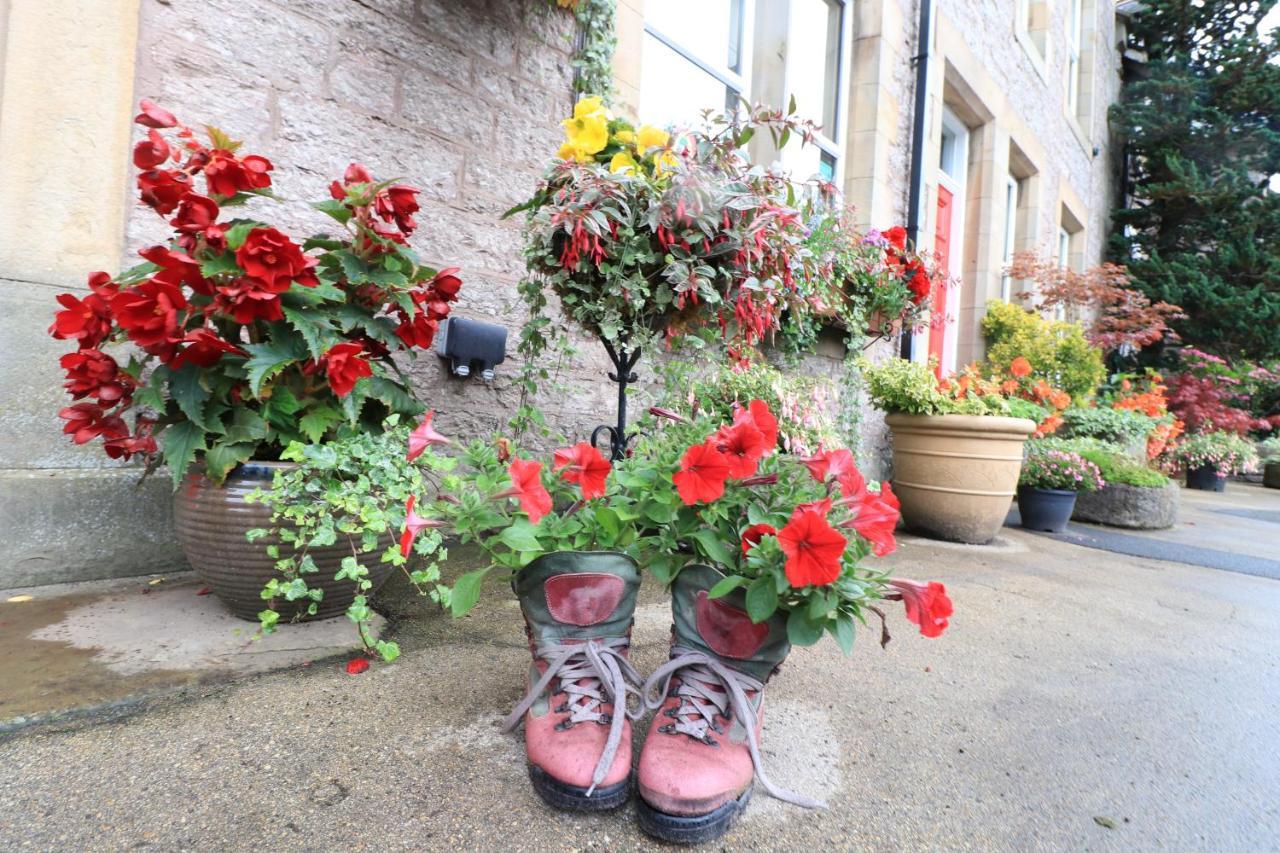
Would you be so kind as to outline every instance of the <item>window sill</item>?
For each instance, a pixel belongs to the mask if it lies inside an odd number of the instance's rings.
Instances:
[[[1015,27],[1015,40],[1019,43],[1033,68],[1042,81],[1047,83],[1048,78],[1047,71],[1047,58],[1041,54],[1039,49],[1026,31]]]

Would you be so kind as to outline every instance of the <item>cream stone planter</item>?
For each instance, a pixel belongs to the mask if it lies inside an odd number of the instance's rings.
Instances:
[[[1032,420],[997,416],[891,414],[885,418],[893,437],[893,489],[902,502],[901,514],[908,529],[932,537],[973,544],[985,544],[994,539],[1004,523],[1015,493],[1023,459],[1023,445],[1036,426]]]

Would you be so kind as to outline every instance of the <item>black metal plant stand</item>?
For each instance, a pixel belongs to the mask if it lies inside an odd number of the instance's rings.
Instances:
[[[602,339],[605,348],[616,370],[608,374],[610,379],[618,385],[617,412],[616,426],[604,424],[595,428],[591,435],[591,444],[599,449],[599,438],[606,433],[609,438],[610,459],[615,462],[625,458],[630,441],[634,439],[636,434],[627,434],[627,389],[629,384],[637,381],[638,377],[633,370],[641,355],[641,348],[629,351],[624,344],[616,347],[609,341]]]

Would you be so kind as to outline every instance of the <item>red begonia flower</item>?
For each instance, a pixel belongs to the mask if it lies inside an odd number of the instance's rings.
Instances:
[[[927,274],[923,268],[917,268],[907,283],[913,295],[912,300],[917,305],[922,304],[929,296],[932,290],[932,283]]]
[[[158,278],[153,278],[131,287],[122,289],[110,300],[110,308],[119,326],[125,330],[131,340],[147,351],[171,353],[174,346],[184,338],[178,313],[186,311],[188,305],[180,287],[175,283]]]
[[[425,414],[422,421],[409,435],[408,443],[407,460],[412,461],[416,459],[430,446],[448,444],[450,440],[432,428],[432,421],[435,414],[433,410]]]
[[[855,514],[850,520],[841,523],[839,527],[852,528],[872,544],[874,554],[878,557],[886,556],[897,548],[894,534],[900,515],[900,503],[888,483],[882,483],[880,493],[874,493],[866,489],[856,501]]]
[[[797,508],[790,520],[778,534],[779,544],[786,556],[785,573],[790,584],[796,588],[812,585],[822,586],[837,580],[841,570],[841,560],[848,540],[831,526],[823,513],[811,509]]]
[[[405,525],[400,540],[401,555],[408,558],[414,541],[421,530],[429,528],[437,528],[445,526],[443,522],[419,516],[414,510],[417,496],[411,495],[406,502],[406,516]]]
[[[1010,363],[1010,373],[1017,378],[1023,378],[1029,375],[1032,371],[1032,366],[1028,359],[1022,356],[1018,356]]]
[[[558,472],[565,481],[578,484],[581,488],[584,500],[603,496],[606,488],[606,480],[612,466],[594,446],[586,442],[581,442],[571,447],[555,450],[553,458],[553,470]]]
[[[97,346],[111,333],[112,323],[109,304],[103,296],[97,293],[92,293],[81,299],[72,294],[60,294],[55,298],[65,309],[56,312],[54,321],[48,331],[55,338],[77,340],[81,348],[92,348]]]
[[[166,140],[155,130],[150,130],[146,139],[140,140],[135,146],[133,152],[133,162],[139,169],[150,170],[164,163],[170,155],[171,150]]]
[[[681,498],[686,505],[713,501],[723,496],[725,480],[729,477],[729,460],[713,443],[707,442],[687,449],[682,458],[680,469],[673,475],[672,479]]]
[[[315,258],[305,255],[299,246],[291,241],[285,234],[274,228],[254,228],[236,252],[236,263],[251,277],[264,281],[279,291],[287,290],[288,284],[295,282],[313,287],[317,282],[311,271],[317,262]]]
[[[67,421],[63,428],[63,432],[72,436],[74,444],[83,444],[100,436],[108,440],[128,436],[128,430],[122,418],[117,415],[107,415],[102,407],[93,403],[83,402],[63,409],[59,413],[59,417]]]
[[[202,275],[200,263],[187,254],[171,250],[163,246],[157,245],[140,251],[141,256],[161,268],[153,277],[156,281],[164,281],[177,285],[186,285],[199,294],[211,296],[215,293],[212,284]]]
[[[229,151],[216,149],[212,153],[204,172],[210,194],[226,197],[232,196],[239,192],[270,187],[271,179],[268,173],[273,169],[273,164],[265,158],[257,155],[249,155],[243,158],[237,158]]]
[[[952,602],[947,595],[945,586],[938,582],[925,583],[904,579],[890,579],[888,583],[901,597],[905,607],[908,620],[918,625],[923,636],[933,638],[940,636],[949,625],[949,619],[953,612]]]
[[[186,234],[195,234],[203,232],[216,222],[219,212],[218,204],[210,198],[192,192],[186,195],[180,203],[175,216],[169,223],[177,230]]]
[[[365,351],[361,343],[348,341],[334,346],[324,355],[325,371],[331,388],[338,397],[345,397],[351,392],[360,379],[372,376],[372,368],[368,361],[360,355]]]
[[[766,523],[760,523],[751,526],[744,530],[740,538],[741,549],[744,556],[749,552],[751,548],[758,544],[765,535],[776,535],[777,531],[775,527]]]
[[[778,422],[776,417],[770,410],[766,402],[759,399],[750,401],[747,411],[756,426],[762,433],[767,453],[776,449],[778,440]]]
[[[542,463],[516,457],[511,460],[508,471],[512,484],[511,488],[501,493],[500,497],[516,497],[531,523],[538,524],[543,517],[549,513],[552,507],[552,500],[549,493],[543,485],[541,479]]]
[[[182,199],[193,191],[193,186],[189,175],[179,170],[169,170],[154,169],[140,172],[137,178],[140,199],[162,215],[167,215],[175,210]]]
[[[462,285],[462,280],[456,275],[460,268],[452,267],[438,271],[431,281],[431,285],[445,302],[450,301],[456,298]]]
[[[367,657],[357,657],[349,660],[346,665],[345,669],[348,675],[357,675],[367,671],[370,667],[370,663]]]
[[[386,222],[394,221],[397,227],[406,235],[411,234],[417,226],[411,215],[420,209],[417,199],[418,189],[407,185],[393,185],[380,192],[375,204],[376,211]]]
[[[740,412],[741,417],[736,418],[732,426],[721,427],[714,435],[712,441],[728,460],[730,478],[739,479],[752,476],[757,471],[760,460],[768,449],[762,432],[746,412]]]
[[[64,386],[74,400],[92,396],[102,405],[113,406],[129,399],[136,384],[131,377],[121,372],[114,358],[95,349],[82,349],[60,357],[60,364],[66,372],[67,380]]]
[[[148,456],[155,454],[158,450],[157,442],[151,434],[152,422],[139,418],[139,428],[137,434],[131,436],[127,435],[108,438],[104,441],[104,450],[109,458],[129,460],[134,454],[142,454]]]
[[[223,339],[214,331],[202,328],[187,333],[182,341],[188,345],[179,352],[171,364],[176,370],[188,362],[200,367],[209,367],[216,363],[227,353],[247,358],[250,353]]]
[[[134,122],[150,128],[164,128],[173,127],[178,124],[176,117],[168,111],[161,108],[148,99],[140,99],[140,114],[135,117]]]

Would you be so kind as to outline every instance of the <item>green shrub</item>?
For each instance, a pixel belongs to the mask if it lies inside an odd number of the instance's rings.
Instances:
[[[1222,476],[1255,470],[1259,460],[1257,450],[1251,440],[1233,433],[1219,431],[1193,434],[1187,437],[1176,446],[1173,452],[1173,457],[1188,470],[1203,467],[1212,467]]]
[[[1259,443],[1257,447],[1258,454],[1261,460],[1266,463],[1280,463],[1280,435],[1267,439]]]
[[[971,394],[962,399],[957,399],[939,390],[938,381],[930,364],[893,358],[877,365],[860,358],[858,364],[872,402],[885,412],[924,415],[965,414],[974,415],[1009,415],[1008,401],[999,395],[979,396]]]
[[[1008,365],[1019,356],[1025,357],[1033,367],[1033,376],[1042,377],[1052,386],[1062,389],[1078,402],[1090,398],[1107,375],[1102,352],[1088,343],[1081,324],[1043,319],[1037,314],[1014,304],[994,300],[988,304],[982,327],[987,344],[987,358],[992,364]]]
[[[1012,397],[1005,400],[1009,416],[1013,417],[1029,419],[1039,424],[1049,416],[1049,410],[1033,402],[1020,398]]]
[[[1062,415],[1064,423],[1058,432],[1067,437],[1090,437],[1127,447],[1139,442],[1144,442],[1158,421],[1139,411],[1098,406],[1100,407],[1076,407],[1065,410]]]
[[[1028,453],[1041,452],[1053,450],[1075,453],[1097,466],[1103,478],[1108,484],[1112,483],[1151,488],[1162,488],[1170,482],[1168,477],[1128,455],[1122,446],[1092,437],[1063,437],[1053,436],[1028,442]]]

